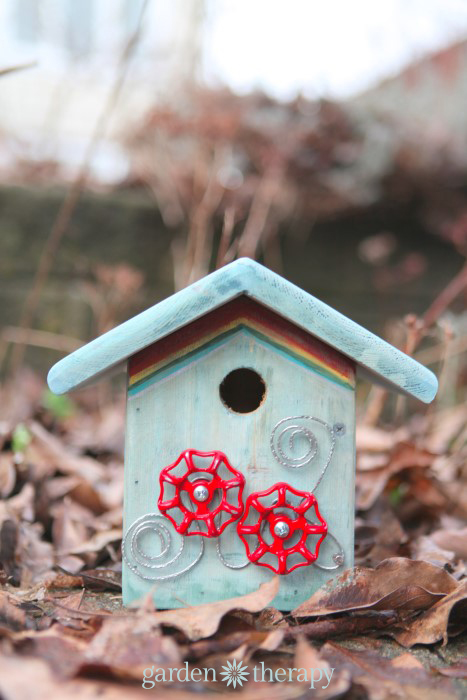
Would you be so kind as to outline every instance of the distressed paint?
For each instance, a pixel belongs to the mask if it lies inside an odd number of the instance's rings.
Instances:
[[[411,358],[317,299],[266,268],[249,259],[242,258],[200,280],[101,336],[56,364],[49,373],[48,382],[52,391],[60,394],[98,378],[108,371],[123,367],[128,358],[143,349],[231,300],[244,295],[273,310],[296,325],[356,362],[370,378],[394,390],[411,395],[427,403],[433,399],[437,390],[437,381],[433,373]]]
[[[165,368],[164,377],[178,370],[182,357],[187,365],[195,356],[199,357],[199,349],[205,347],[205,353],[209,353],[216,344],[221,344],[240,328],[246,330],[260,341],[274,345],[277,351],[286,353],[305,366],[311,367],[336,382],[355,387],[354,365],[339,353],[270,310],[246,297],[242,296],[209,313],[131,357],[128,366],[130,396],[161,378],[160,369]]]
[[[49,387],[58,394],[80,386],[128,363],[127,434],[125,456],[124,553],[132,563],[123,565],[123,594],[126,605],[152,590],[158,607],[175,607],[242,595],[254,590],[272,574],[268,569],[250,564],[242,569],[247,555],[233,523],[217,538],[178,536],[171,522],[158,513],[159,473],[188,448],[204,452],[221,451],[245,477],[244,501],[254,491],[264,491],[280,481],[302,491],[313,491],[329,529],[316,561],[323,566],[333,566],[332,556],[342,549],[345,559],[334,572],[318,570],[314,565],[299,567],[281,578],[280,590],[273,604],[284,610],[292,609],[333,576],[353,565],[355,448],[355,365],[375,381],[429,403],[436,393],[437,381],[433,374],[412,359],[305,292],[250,259],[241,259],[210,275],[88,344],[54,366],[49,373]],[[252,413],[234,413],[220,399],[219,388],[224,378],[239,366],[257,370],[267,386],[262,404]],[[277,430],[290,418],[313,431],[316,441],[293,427],[298,458],[291,460],[273,446]],[[165,575],[168,580],[150,581],[137,577],[132,556],[137,554],[140,573]],[[163,550],[174,561],[166,567],[146,558]],[[302,456],[303,439],[313,445],[311,462]],[[152,527],[158,522],[158,534],[150,531],[142,520],[150,515]],[[164,541],[172,533],[172,546],[165,551]]]
[[[299,469],[286,468],[277,462],[271,451],[270,437],[275,425],[287,416],[309,415],[318,417],[332,425],[345,422],[346,434],[336,439],[335,450],[325,475],[315,493],[321,513],[328,523],[329,531],[341,544],[345,553],[345,563],[334,574],[338,574],[353,564],[354,508],[354,462],[355,456],[354,391],[327,378],[312,368],[297,364],[293,357],[239,328],[221,345],[214,347],[208,355],[196,355],[177,372],[128,399],[126,436],[124,532],[145,513],[157,512],[160,470],[174,461],[183,450],[189,447],[203,451],[219,450],[225,453],[234,467],[243,472],[246,479],[244,501],[252,491],[261,491],[280,481],[285,481],[295,488],[305,490],[313,488],[328,454],[329,435],[317,425],[311,426],[318,440],[319,450],[314,461]],[[156,582],[143,581],[124,565],[123,570],[124,603],[129,603],[154,588],[154,597],[158,607],[177,607],[237,596],[254,590],[273,574],[267,569],[253,565],[234,571],[223,566],[216,553],[216,539],[187,537],[183,554],[169,569],[183,568],[199,551],[199,540],[204,539],[205,550],[199,562],[188,572],[173,580]],[[255,412],[244,414],[233,413],[222,402],[219,395],[219,385],[229,372],[242,366],[253,368],[263,377],[267,389],[264,401]],[[311,566],[300,568],[281,578],[279,594],[273,603],[281,609],[288,610],[298,605],[333,575]],[[221,535],[222,554],[233,564],[246,560],[245,549],[232,524]],[[333,540],[327,537],[321,548],[318,561],[327,565],[332,564],[330,557],[336,550]],[[145,547],[156,552],[160,545],[157,538],[147,535]]]

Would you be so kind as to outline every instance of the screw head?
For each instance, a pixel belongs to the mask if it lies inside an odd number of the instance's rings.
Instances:
[[[209,496],[209,492],[208,488],[204,485],[202,484],[198,484],[193,490],[193,496],[196,501],[200,502],[204,502],[208,500]]]
[[[278,521],[274,526],[274,534],[279,537],[281,538],[285,538],[289,535],[290,531],[290,527],[289,526],[286,522],[282,521]]]

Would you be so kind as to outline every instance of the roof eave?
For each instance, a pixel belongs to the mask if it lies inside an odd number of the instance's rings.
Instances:
[[[85,385],[124,364],[128,357],[210,311],[243,294],[270,308],[356,362],[372,376],[389,388],[412,396],[429,404],[436,394],[438,383],[432,372],[372,333],[265,267],[247,258],[241,258],[171,296],[80,348],[54,365],[48,375],[49,386],[54,393],[60,394]]]

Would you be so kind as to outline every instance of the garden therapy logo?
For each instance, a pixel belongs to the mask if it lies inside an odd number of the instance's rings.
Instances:
[[[227,661],[227,666],[221,666],[225,671],[220,672],[220,676],[226,676],[220,680],[227,682],[227,686],[232,684],[235,689],[237,683],[241,686],[243,685],[243,681],[246,681],[249,674],[247,670],[247,666],[242,666],[241,661],[234,660],[233,663]]]
[[[329,686],[335,669],[327,666],[320,668],[267,668],[263,661],[252,667],[250,672],[247,666],[235,659],[231,661],[226,660],[226,665],[222,667],[223,671],[217,673],[215,668],[190,668],[187,661],[183,666],[175,668],[157,668],[152,666],[144,670],[142,688],[147,689],[155,688],[157,683],[202,683],[217,682],[218,678],[223,682],[235,689],[252,680],[256,683],[279,683],[286,682],[309,683],[309,689],[320,688],[325,689]]]

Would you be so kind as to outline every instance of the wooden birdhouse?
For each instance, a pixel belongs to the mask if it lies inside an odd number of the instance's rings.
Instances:
[[[239,259],[120,325],[58,362],[49,373],[50,390],[60,394],[94,381],[120,366],[128,376],[125,469],[123,560],[123,594],[126,605],[153,589],[158,607],[178,607],[238,596],[254,590],[275,572],[281,576],[281,587],[274,604],[281,610],[291,610],[332,577],[353,565],[355,449],[355,383],[357,371],[390,389],[430,402],[436,394],[437,380],[431,372],[378,337],[251,259]]]

